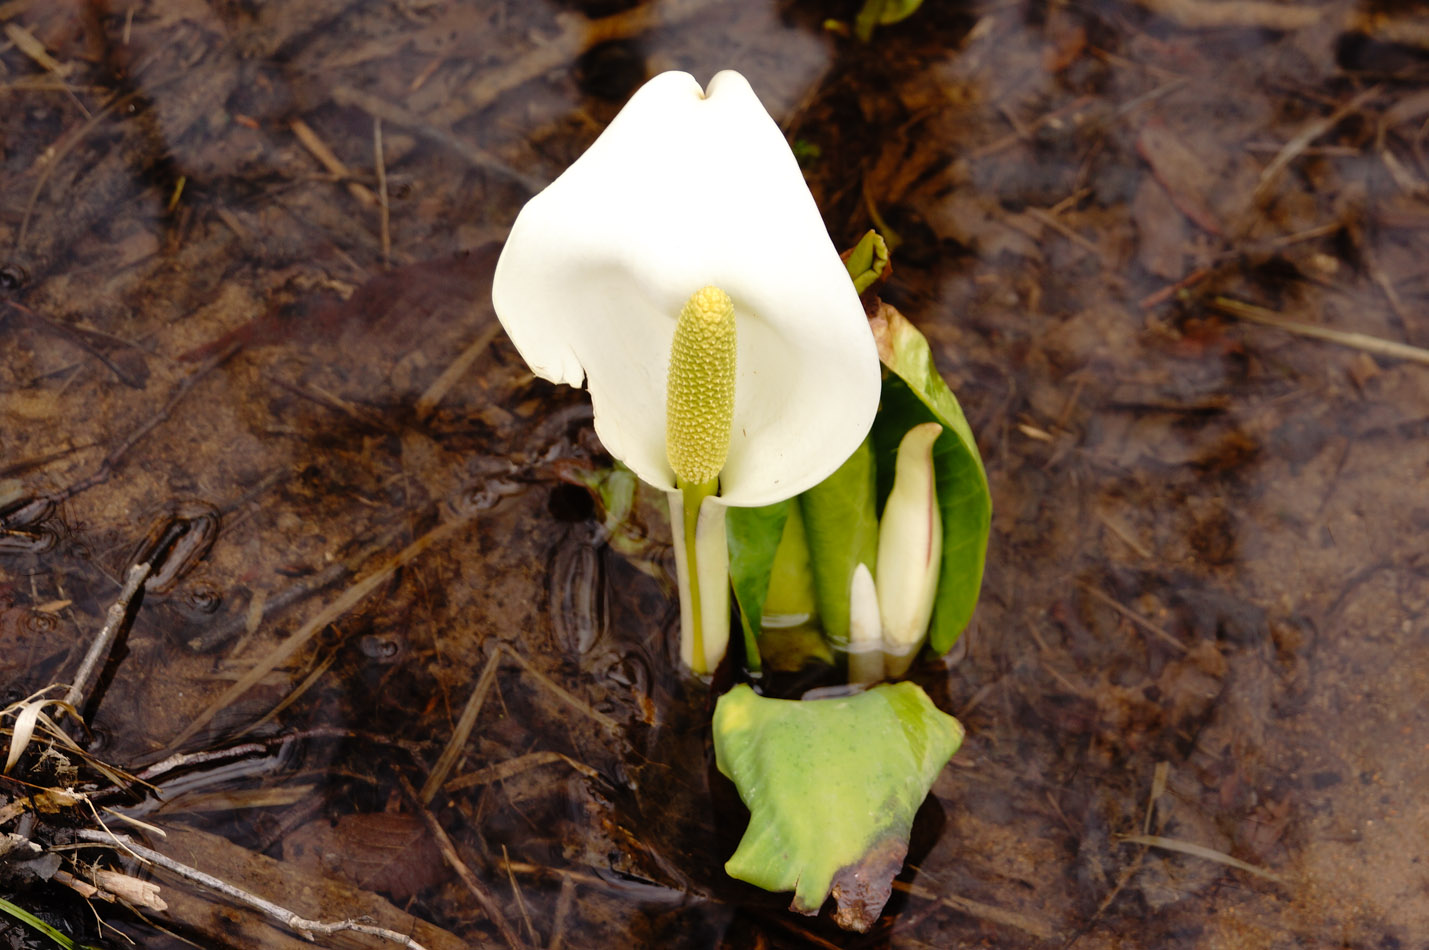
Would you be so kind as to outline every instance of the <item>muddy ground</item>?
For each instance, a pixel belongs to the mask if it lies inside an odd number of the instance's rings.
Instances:
[[[1429,706],[1429,281],[1429,33],[1413,5],[1152,0],[1095,3],[937,1],[862,43],[824,22],[856,13],[851,3],[458,2],[9,2],[0,19],[0,686],[6,703],[71,680],[146,542],[174,552],[174,571],[143,593],[86,703],[89,753],[158,785],[162,799],[96,791],[94,802],[170,831],[167,839],[106,812],[108,826],[311,919],[371,918],[430,947],[1429,948]],[[984,596],[963,646],[912,674],[969,732],[921,812],[901,890],[872,934],[855,938],[721,874],[744,817],[709,760],[710,689],[674,673],[678,620],[666,526],[650,498],[612,527],[581,482],[606,465],[582,394],[533,380],[493,319],[486,294],[499,243],[523,201],[583,151],[643,78],[673,67],[706,79],[725,66],[743,70],[788,134],[840,247],[876,223],[898,241],[886,297],[924,329],[982,444],[995,504]],[[5,897],[92,943],[280,948],[305,944],[270,917],[92,845],[5,877]],[[58,849],[96,817],[35,789],[110,782],[87,765],[76,776],[37,747],[3,783],[5,830]],[[155,879],[168,909],[123,906],[81,896],[96,862]],[[51,946],[3,922],[4,946]],[[345,931],[322,945],[393,946]]]

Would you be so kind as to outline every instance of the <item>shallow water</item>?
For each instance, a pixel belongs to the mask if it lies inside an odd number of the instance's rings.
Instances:
[[[150,845],[323,920],[368,914],[433,946],[549,947],[1413,947],[1429,932],[1426,688],[1429,684],[1429,366],[1412,358],[1249,321],[1247,314],[1426,347],[1428,39],[1406,5],[934,3],[864,45],[824,29],[849,3],[402,4],[0,4],[9,42],[0,49],[0,681],[7,702],[71,678],[146,536],[188,557],[168,589],[146,592],[89,705],[96,755],[136,773],[177,749],[216,754],[154,776],[164,801],[104,800],[173,832]],[[581,483],[605,465],[583,395],[534,380],[496,325],[486,298],[498,244],[523,200],[580,154],[643,78],[676,67],[704,79],[726,66],[743,70],[794,143],[837,245],[879,222],[899,239],[885,296],[925,331],[980,440],[995,501],[983,602],[954,659],[919,663],[913,675],[969,732],[919,816],[905,885],[871,935],[854,938],[722,875],[743,814],[708,758],[710,690],[673,673],[678,619],[666,529],[654,498],[611,524]],[[284,946],[291,938],[160,873],[170,910],[151,919],[206,946]],[[9,881],[7,896],[93,938],[93,915],[60,884]],[[482,701],[443,785],[423,791],[474,695]],[[449,872],[418,803],[426,799],[475,884]],[[106,904],[100,913],[148,947],[182,944]],[[1197,845],[1276,875],[1273,879],[1163,845]],[[31,830],[48,845],[89,816],[67,814]]]

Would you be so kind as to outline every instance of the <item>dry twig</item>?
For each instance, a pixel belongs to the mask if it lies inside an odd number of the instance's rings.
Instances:
[[[413,950],[426,949],[410,936],[352,919],[328,922],[307,919],[280,905],[250,893],[212,875],[176,861],[158,852],[139,844],[126,836],[98,830],[82,829],[77,832],[78,838],[120,848],[136,857],[255,909],[277,920],[297,933],[307,936],[314,934],[331,934],[348,931],[371,935]]]
[[[152,564],[145,562],[130,567],[120,594],[108,610],[105,622],[86,654],[63,701],[78,712],[82,707],[88,692],[122,628],[131,602],[150,575]]]

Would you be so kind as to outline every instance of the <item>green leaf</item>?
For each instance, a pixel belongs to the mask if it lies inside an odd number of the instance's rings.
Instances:
[[[881,408],[872,433],[879,474],[879,496],[884,499],[890,491],[898,443],[912,426],[929,421],[939,421],[952,435],[938,439],[933,451],[939,505],[943,524],[943,552],[936,604],[930,626],[928,645],[941,655],[953,646],[971,618],[981,586],[990,527],[991,501],[986,475],[973,434],[956,399],[934,366],[931,352],[923,335],[894,308],[885,304],[871,323],[885,368]]]
[[[854,570],[860,562],[873,570],[876,565],[878,526],[875,504],[876,484],[872,445],[867,440],[830,476],[798,497],[807,537],[819,616],[825,636],[838,648],[846,646],[849,636],[850,585]]]
[[[761,628],[764,602],[768,593],[776,555],[792,501],[787,500],[757,508],[728,508],[726,514],[726,523],[730,580],[739,611],[745,646],[746,666],[757,672],[760,668],[758,637]]]
[[[802,702],[762,698],[744,684],[720,697],[712,720],[717,767],[734,782],[751,813],[750,824],[725,870],[732,876],[772,891],[794,890],[791,910],[815,915],[831,892],[838,904],[834,919],[845,929],[866,931],[878,918],[905,857],[914,816],[937,775],[961,743],[964,730],[957,720],[937,709],[917,684],[884,684],[858,695]]]

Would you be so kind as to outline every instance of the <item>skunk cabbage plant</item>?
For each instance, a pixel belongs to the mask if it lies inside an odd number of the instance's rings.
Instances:
[[[538,377],[590,389],[596,431],[607,451],[670,499],[682,603],[681,657],[696,673],[712,670],[725,653],[730,622],[724,508],[767,505],[796,495],[827,477],[864,441],[881,392],[879,358],[862,306],[783,135],[741,75],[725,70],[704,89],[688,73],[662,73],[643,86],[585,153],[520,212],[496,268],[492,293],[495,310],[513,343]]]

